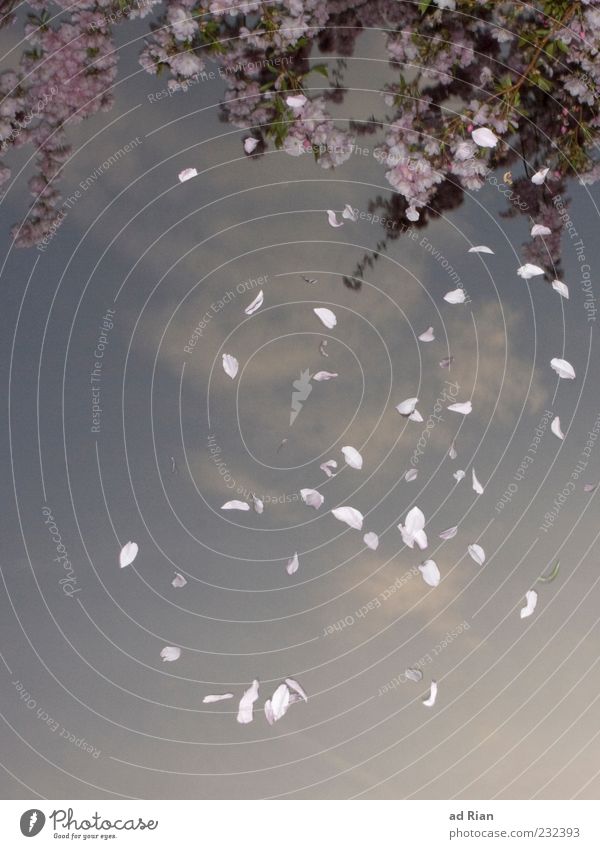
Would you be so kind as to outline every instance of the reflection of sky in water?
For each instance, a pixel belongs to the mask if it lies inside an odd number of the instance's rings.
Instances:
[[[393,240],[356,293],[342,281],[382,236],[381,228],[364,220],[331,230],[323,210],[351,205],[364,212],[375,193],[388,194],[382,170],[372,156],[375,139],[335,172],[322,172],[309,157],[294,159],[275,151],[251,162],[241,154],[241,132],[217,121],[218,81],[151,104],[160,81],[141,73],[120,85],[115,110],[74,130],[78,151],[64,181],[67,197],[115,151],[138,136],[143,142],[82,192],[47,251],[11,252],[4,268],[3,371],[11,371],[12,454],[3,441],[4,485],[1,633],[6,664],[2,688],[4,793],[86,798],[106,795],[172,798],[294,796],[452,797],[597,797],[596,621],[595,498],[581,489],[600,475],[596,448],[569,497],[561,499],[599,414],[594,376],[597,357],[573,244],[564,236],[564,277],[572,293],[567,303],[538,279],[527,285],[515,275],[529,222],[499,218],[504,198],[490,185],[429,227]],[[260,712],[250,727],[234,722],[238,697],[254,676],[262,681],[260,705],[288,674],[298,678],[311,696],[271,729]],[[431,591],[413,570],[426,554],[404,548],[396,526],[416,502],[426,514],[431,556],[442,571],[441,586]],[[426,421],[451,387],[458,401],[473,399],[471,416],[445,412],[428,432],[414,483],[403,480],[425,426],[400,418],[393,406],[413,394]],[[594,205],[585,191],[572,185],[570,208],[592,270],[596,269]],[[358,507],[381,539],[378,551],[362,550],[361,535],[336,522],[326,510],[341,503]],[[104,315],[115,309],[100,371],[100,433],[91,432],[91,374]],[[80,589],[70,598],[60,588],[63,571],[44,523],[43,504],[50,506]],[[289,425],[292,385],[304,369],[339,372],[336,380],[315,383],[291,429]],[[525,593],[558,556],[562,566],[556,582],[542,585],[534,618],[519,620]],[[341,458],[342,444],[360,448],[365,467],[326,479],[318,464]],[[265,514],[220,512],[239,487],[265,499]],[[134,568],[117,569],[115,536],[141,544]],[[381,72],[350,62],[350,83],[376,89]],[[557,382],[548,361],[562,355],[576,366],[577,380]],[[373,113],[376,95],[352,93],[347,114]],[[318,513],[298,501],[301,487],[317,487],[327,501]],[[414,664],[423,668],[423,681],[379,690]],[[264,277],[265,306],[249,319],[243,312],[259,291],[250,281]],[[450,307],[441,297],[457,285],[457,274],[471,303]],[[327,331],[312,312],[317,305],[334,309],[339,325]],[[239,358],[240,374],[233,382],[221,370],[223,351]],[[24,191],[6,200],[4,221],[18,220]],[[480,568],[465,553],[473,541],[484,545],[488,561]],[[184,648],[176,665],[159,662],[164,644]],[[203,707],[204,694],[229,690],[237,699]],[[441,688],[434,710],[421,706],[433,677]],[[564,445],[550,434],[548,410],[569,434]],[[189,165],[201,171],[194,181],[179,185],[175,175]],[[487,490],[477,499],[469,481],[473,465]],[[471,244],[491,244],[495,257],[467,254]],[[300,570],[290,579],[284,564],[298,550]],[[460,523],[458,536],[442,544],[438,532]],[[30,709],[12,682],[19,681],[37,705]],[[437,336],[431,344],[415,340],[431,324]],[[189,579],[182,591],[170,587],[175,571]],[[437,365],[449,353],[456,359],[450,372]],[[137,71],[133,52],[123,63],[124,73]],[[454,463],[445,455],[453,439],[459,454]],[[451,473],[460,467],[469,474],[457,485]],[[11,461],[18,497],[18,514],[12,497]],[[559,497],[556,520],[541,529]],[[188,341],[204,320],[194,347]],[[328,359],[318,352],[326,338]]]

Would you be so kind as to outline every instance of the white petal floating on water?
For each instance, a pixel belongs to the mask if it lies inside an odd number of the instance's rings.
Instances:
[[[419,411],[415,409],[409,414],[408,419],[415,422],[423,422],[423,418]]]
[[[411,681],[417,683],[422,680],[423,674],[421,670],[417,668],[407,668],[404,673],[406,678]]]
[[[426,560],[423,564],[419,565],[418,568],[422,575],[422,577],[425,583],[432,587],[437,587],[440,582],[440,573],[436,563],[432,560]]]
[[[352,222],[356,222],[358,219],[358,212],[353,209],[350,204],[346,204],[342,213],[342,218],[351,220]]]
[[[180,588],[184,587],[187,583],[187,581],[183,575],[177,573],[173,579],[171,583],[174,588]]]
[[[139,549],[138,545],[134,542],[129,541],[122,548],[119,555],[119,564],[121,568],[123,568],[131,564],[135,559],[138,553]]]
[[[336,212],[333,210],[327,210],[328,222],[332,227],[337,228],[343,226],[343,222],[339,222],[337,219]]]
[[[520,277],[526,280],[531,278],[535,276],[543,275],[545,273],[543,269],[536,265],[530,263],[526,263],[518,268],[517,273]]]
[[[300,684],[294,679],[286,678],[285,682],[289,688],[300,696],[303,701],[308,702],[308,697],[306,693]]]
[[[226,693],[224,694],[213,694],[205,696],[202,701],[206,704],[215,703],[223,700],[227,700],[233,698],[233,693]]]
[[[550,363],[550,364],[554,371],[558,374],[559,378],[568,379],[575,379],[575,372],[573,366],[566,360],[558,358],[553,358]]]
[[[483,494],[484,488],[479,481],[476,476],[474,468],[472,471],[472,487],[474,491],[478,494]]]
[[[461,287],[456,289],[448,292],[444,295],[443,299],[447,302],[451,304],[461,304],[465,302],[466,298],[464,290]]]
[[[261,290],[254,300],[251,303],[244,311],[246,315],[251,315],[259,309],[262,305],[264,301],[264,292]]]
[[[222,505],[221,508],[223,510],[232,510],[249,511],[250,507],[248,503],[238,500],[231,500]]]
[[[488,148],[495,148],[499,140],[497,136],[488,128],[480,127],[475,129],[470,133],[473,140],[479,147]]]
[[[290,692],[287,684],[281,684],[276,689],[270,701],[273,719],[274,723],[284,716],[290,704]]]
[[[430,326],[429,328],[418,336],[418,339],[423,342],[427,342],[434,341],[435,337],[433,327]]]
[[[163,662],[173,662],[179,659],[181,655],[181,649],[178,647],[169,646],[165,646],[160,653]]]
[[[446,529],[448,530],[442,531],[439,535],[439,537],[444,540],[448,540],[456,536],[458,529],[458,525],[453,527]]]
[[[442,359],[439,363],[440,367],[444,368],[449,369],[454,360],[454,356],[450,356],[450,357]]]
[[[560,418],[557,415],[553,420],[551,424],[551,429],[552,433],[560,439],[564,440],[565,436],[561,428]]]
[[[350,446],[344,446],[341,450],[344,456],[346,463],[351,467],[360,470],[363,464],[363,459],[361,455],[354,447]]]
[[[307,98],[302,94],[297,95],[288,95],[286,98],[286,104],[292,108],[296,109],[300,109],[307,103]]]
[[[533,237],[549,235],[552,233],[551,229],[544,225],[536,224],[532,227],[530,235]]]
[[[337,461],[333,460],[329,460],[324,462],[324,463],[320,465],[320,469],[328,476],[326,477],[332,477],[335,473],[331,470],[337,468]]]
[[[286,571],[288,575],[292,575],[298,570],[299,566],[299,560],[297,552],[295,552],[294,556],[288,560],[286,567]]]
[[[305,488],[300,490],[301,497],[304,503],[316,509],[320,508],[324,501],[324,496],[315,489]]]
[[[234,356],[227,354],[223,354],[222,359],[223,368],[226,374],[233,380],[236,376],[238,371],[239,365],[238,360]]]
[[[457,452],[454,443],[452,443],[448,451],[448,455],[451,460],[455,460],[457,456]]]
[[[245,153],[251,155],[259,144],[259,140],[253,137],[249,137],[244,140],[243,145]]]
[[[446,408],[450,411],[456,412],[460,413],[464,415],[468,415],[472,410],[472,404],[469,400],[468,402],[461,402],[450,405]]]
[[[405,481],[410,482],[414,481],[417,478],[418,474],[418,470],[414,468],[410,468],[405,474],[404,477]]]
[[[432,680],[430,688],[430,694],[428,698],[422,702],[424,706],[430,707],[434,705],[436,701],[438,688],[437,683]]]
[[[531,590],[526,592],[526,606],[520,610],[520,618],[522,619],[531,616],[535,609],[537,604],[538,596],[537,592],[535,590]]]
[[[262,514],[264,510],[264,502],[260,499],[254,494],[251,495],[254,509],[257,514]]]
[[[330,310],[326,308],[315,308],[313,311],[325,326],[329,329],[331,329],[335,327],[337,323],[337,319],[334,313]]]
[[[488,247],[484,245],[472,246],[474,247],[469,248],[468,253],[475,253],[494,254],[494,251]]]
[[[486,557],[484,549],[480,545],[476,544],[472,544],[468,546],[468,552],[470,556],[477,564],[481,566],[484,564]]]
[[[367,547],[373,550],[377,550],[379,544],[379,540],[378,535],[373,532],[367,532],[363,537],[363,541]]]
[[[247,724],[253,721],[253,704],[257,701],[259,692],[259,682],[255,679],[250,687],[245,691],[240,700],[238,709],[237,720],[240,724]]]
[[[419,399],[415,397],[406,399],[396,406],[396,410],[402,415],[407,417],[411,415],[415,409],[417,403]]]
[[[335,518],[345,523],[354,529],[359,530],[363,529],[362,528],[364,516],[356,509],[348,506],[342,506],[344,507],[335,508],[331,511]]]
[[[338,377],[338,373],[333,373],[326,371],[319,371],[313,375],[312,380],[319,382],[330,380]]]
[[[545,181],[546,176],[549,172],[549,168],[545,167],[537,171],[531,178],[531,182],[536,185],[542,185]]]
[[[458,470],[452,474],[458,483],[460,481],[464,478],[466,473],[462,470]]]
[[[557,279],[552,282],[552,288],[560,294],[564,299],[569,299],[569,289],[565,283]]]
[[[404,525],[400,524],[398,526],[402,536],[403,542],[412,549],[416,541],[418,547],[422,550],[426,548],[428,544],[427,537],[424,531],[425,518],[423,512],[415,505],[407,514]]]
[[[183,183],[184,182],[194,178],[198,175],[197,169],[193,168],[186,168],[179,173],[178,176],[179,181]]]

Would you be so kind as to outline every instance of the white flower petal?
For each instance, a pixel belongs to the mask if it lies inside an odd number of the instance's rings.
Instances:
[[[439,537],[444,540],[448,540],[456,536],[458,529],[458,525],[453,527],[446,529],[448,530],[442,531],[439,535]]]
[[[475,253],[494,254],[494,251],[485,245],[472,246],[468,251],[470,253]]]
[[[430,326],[429,328],[418,336],[418,339],[423,342],[427,342],[434,341],[435,337],[433,327]]]
[[[203,698],[203,703],[208,704],[230,699],[234,697],[232,693],[225,693],[223,694],[214,694],[208,695]]]
[[[169,646],[165,646],[161,651],[160,655],[164,663],[165,662],[173,662],[179,659],[181,655],[181,649],[178,647]]]
[[[426,548],[428,544],[427,537],[424,531],[425,518],[423,512],[417,507],[413,507],[407,514],[404,525],[400,524],[398,526],[402,536],[403,542],[412,549],[415,542],[422,549]]]
[[[299,560],[297,552],[295,552],[294,556],[288,560],[286,567],[286,571],[288,575],[292,575],[298,570],[299,566]]]
[[[452,404],[447,407],[448,410],[460,413],[464,415],[468,415],[472,410],[472,404],[469,400],[468,402],[463,402]]]
[[[331,329],[335,327],[337,323],[337,319],[334,313],[330,310],[326,308],[315,308],[313,311],[325,326],[329,329]]]
[[[423,678],[423,674],[421,670],[417,668],[407,668],[404,673],[406,678],[411,681],[417,683]]]
[[[179,173],[178,176],[179,181],[183,183],[184,182],[194,178],[198,175],[197,169],[193,168],[186,168]]]
[[[302,94],[297,95],[288,95],[286,98],[286,104],[294,109],[300,109],[306,104],[307,98]]]
[[[583,487],[584,492],[588,493],[591,492],[595,491],[595,490],[598,486],[598,484],[585,484]]]
[[[259,140],[253,137],[249,137],[244,140],[243,144],[244,150],[246,154],[252,154],[258,145],[259,144]]]
[[[234,379],[237,374],[239,366],[238,360],[234,356],[227,354],[223,354],[222,359],[223,368],[225,372],[230,378]]]
[[[440,582],[440,573],[436,563],[432,560],[426,560],[423,564],[419,565],[418,568],[422,575],[422,577],[425,583],[432,587],[437,587]]]
[[[342,506],[344,507],[335,508],[331,511],[335,518],[347,524],[352,528],[361,531],[364,517],[359,511],[354,508],[347,506]]]
[[[559,293],[564,299],[569,299],[569,290],[566,284],[559,280],[555,279],[551,284],[553,289]]]
[[[483,494],[484,490],[483,486],[481,484],[478,480],[475,473],[475,469],[472,469],[472,487],[474,491],[478,494]]]
[[[363,537],[363,541],[367,547],[373,550],[377,550],[379,544],[379,540],[378,535],[373,532],[367,532]]]
[[[455,460],[457,456],[457,452],[454,443],[452,443],[448,451],[448,455],[451,460]]]
[[[575,372],[571,364],[566,360],[558,358],[553,358],[550,363],[550,364],[554,371],[558,374],[559,378],[568,379],[575,379]]]
[[[363,463],[363,459],[360,453],[356,449],[351,446],[344,446],[341,450],[344,456],[346,462],[350,467],[361,470]]]
[[[337,468],[337,461],[333,460],[329,460],[324,462],[324,463],[320,465],[320,469],[328,476],[326,477],[332,477],[335,473],[331,470]]]
[[[295,692],[306,702],[308,701],[308,697],[306,693],[300,684],[294,679],[286,678],[285,682],[290,689]]]
[[[326,371],[319,371],[313,375],[312,380],[319,382],[326,381],[338,377],[338,373],[333,373]]]
[[[532,227],[530,235],[533,237],[549,235],[552,233],[551,229],[544,225],[536,224]]]
[[[328,222],[332,227],[337,228],[343,226],[343,222],[340,222],[337,220],[336,211],[328,209],[327,212],[328,218]]]
[[[454,356],[450,356],[450,357],[442,359],[439,363],[440,367],[444,368],[449,369],[451,365],[454,360]]]
[[[535,276],[542,275],[545,273],[543,269],[536,265],[530,263],[526,263],[517,269],[517,274],[522,278],[526,280],[531,278]]]
[[[452,474],[458,483],[460,481],[464,478],[466,473],[462,470],[458,470]]]
[[[480,147],[487,148],[495,148],[499,140],[497,136],[489,129],[484,127],[475,128],[471,133],[472,140]]]
[[[448,292],[444,295],[443,299],[447,302],[451,304],[461,304],[465,302],[466,298],[464,290],[461,287],[456,289]]]
[[[472,544],[468,546],[468,552],[470,556],[477,564],[481,566],[484,564],[486,556],[484,549],[480,545],[476,544]]]
[[[119,555],[119,564],[121,568],[123,568],[131,564],[135,559],[138,553],[139,549],[138,545],[134,542],[129,541],[122,548]]]
[[[422,702],[424,706],[430,707],[434,705],[436,700],[437,696],[438,687],[436,682],[432,680],[430,690],[430,694],[428,698]]]
[[[531,182],[536,185],[542,185],[545,181],[546,176],[549,172],[549,168],[545,167],[537,171],[531,178]]]
[[[264,705],[264,710],[266,719],[269,725],[273,725],[274,721],[275,721],[272,708],[271,701],[267,700]]]
[[[564,440],[565,436],[561,428],[560,418],[557,415],[553,420],[551,424],[551,430],[554,435],[556,435],[559,439]]]
[[[237,720],[239,724],[247,724],[253,721],[253,704],[257,701],[259,692],[259,682],[255,679],[250,687],[245,691],[240,700],[238,709]]]
[[[404,477],[405,481],[410,482],[414,481],[417,478],[418,474],[418,470],[414,468],[410,468],[405,474]]]
[[[304,503],[316,509],[320,508],[324,501],[324,496],[315,489],[305,488],[300,490],[301,497]]]
[[[423,422],[423,418],[419,411],[415,409],[415,410],[412,411],[408,417],[409,420],[416,422]]]
[[[271,699],[271,708],[273,719],[276,722],[285,715],[290,704],[290,692],[287,684],[281,684],[276,689]]]
[[[254,494],[251,495],[254,509],[257,514],[262,514],[264,510],[264,502],[260,499]]]
[[[534,611],[536,607],[538,598],[538,594],[535,590],[531,590],[526,592],[526,606],[520,610],[520,617],[521,619],[529,617]]]
[[[358,219],[358,211],[354,210],[350,205],[351,204],[346,204],[342,213],[342,218],[351,220],[352,222],[356,222]]]
[[[173,579],[171,583],[174,588],[181,588],[183,587],[188,583],[184,576],[179,573],[177,573]]]
[[[415,397],[416,398],[409,398],[405,400],[396,406],[396,410],[403,416],[410,416],[415,409],[417,403],[419,399]]]
[[[229,501],[222,505],[221,510],[236,510],[247,511],[251,509],[248,503],[238,500]]]
[[[262,306],[264,299],[264,292],[261,290],[254,300],[250,304],[244,311],[246,315],[251,315],[258,310]]]

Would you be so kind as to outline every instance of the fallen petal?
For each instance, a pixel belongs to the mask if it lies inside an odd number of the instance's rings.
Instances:
[[[358,219],[358,210],[354,210],[349,204],[346,204],[342,213],[342,218],[351,220],[352,222],[356,222]]]
[[[300,684],[294,679],[286,678],[285,682],[289,688],[295,692],[306,702],[309,700],[306,693]]]
[[[306,96],[302,94],[298,95],[290,95],[286,97],[286,104],[291,107],[295,109],[300,109],[306,104],[307,100]]]
[[[457,471],[453,473],[454,478],[459,482],[460,481],[464,478],[466,473],[462,470],[457,470]]]
[[[488,247],[484,245],[472,246],[468,251],[470,253],[475,253],[494,254],[494,251]]]
[[[472,404],[469,400],[468,402],[456,403],[448,406],[447,408],[448,410],[460,413],[464,415],[468,415],[472,410]]]
[[[245,691],[240,700],[238,710],[237,721],[242,724],[247,724],[253,721],[253,704],[257,701],[259,692],[259,682],[255,679],[250,687]]]
[[[417,683],[423,678],[423,674],[421,670],[417,668],[407,668],[404,673],[406,678],[411,681]]]
[[[541,185],[544,183],[546,176],[549,172],[549,168],[545,167],[537,171],[531,178],[531,182],[537,185]]]
[[[161,651],[160,655],[164,663],[165,662],[172,662],[178,660],[181,654],[181,650],[179,647],[165,646]]]
[[[331,373],[327,371],[319,371],[313,375],[312,379],[318,382],[325,381],[338,377],[338,373]]]
[[[350,467],[361,470],[363,463],[363,458],[357,450],[351,446],[345,446],[341,449],[344,456],[346,462]]]
[[[437,697],[437,693],[438,689],[436,681],[431,681],[430,694],[428,698],[422,702],[424,706],[430,707],[434,705]]]
[[[173,579],[171,583],[174,588],[179,588],[184,587],[187,583],[187,581],[183,575],[177,573]]]
[[[448,455],[451,460],[455,460],[457,456],[457,452],[453,442],[448,451]]]
[[[257,514],[262,514],[264,510],[264,502],[260,499],[254,494],[251,495],[254,509]]]
[[[481,484],[478,480],[475,473],[475,469],[472,469],[472,486],[474,491],[478,494],[483,494],[484,490],[483,486]]]
[[[437,587],[440,582],[440,573],[436,563],[432,560],[426,560],[423,564],[419,565],[418,568],[422,575],[422,577],[425,583],[432,587]]]
[[[470,556],[477,564],[481,566],[484,564],[486,556],[484,549],[480,545],[476,544],[468,545],[468,552]]]
[[[561,428],[560,418],[557,415],[553,420],[551,424],[551,430],[554,435],[556,435],[559,439],[564,440],[565,436]]]
[[[575,379],[575,371],[571,364],[566,360],[558,358],[553,358],[550,363],[550,364],[554,371],[558,374],[559,378],[568,379]]]
[[[373,532],[367,532],[363,537],[363,541],[366,546],[372,550],[376,550],[379,544],[379,540],[378,535]]]
[[[405,473],[404,478],[407,482],[411,482],[415,480],[417,478],[418,474],[418,470],[414,468],[411,468]]]
[[[335,518],[347,524],[352,528],[358,530],[362,530],[363,516],[357,509],[347,506],[342,506],[344,507],[335,508],[331,511]]]
[[[444,540],[448,540],[456,536],[458,529],[458,525],[453,527],[446,529],[448,530],[442,531],[439,535],[439,537]]]
[[[244,311],[246,315],[251,315],[255,312],[262,306],[264,299],[264,292],[261,290],[254,300],[251,303]]]
[[[343,222],[339,222],[337,219],[336,212],[333,210],[327,210],[328,219],[328,223],[333,227],[337,228],[343,226]]]
[[[444,295],[443,299],[447,302],[451,304],[461,304],[465,302],[466,298],[463,288],[457,288],[457,289],[450,291]]]
[[[435,337],[433,327],[429,327],[429,328],[418,336],[418,339],[423,342],[427,342],[434,341]]]
[[[527,280],[535,276],[542,275],[545,273],[543,269],[536,265],[530,263],[526,263],[517,269],[517,274],[522,278]]]
[[[328,476],[326,477],[332,477],[335,473],[331,470],[337,468],[337,461],[333,460],[329,460],[320,465],[320,469]]]
[[[538,596],[537,591],[531,590],[526,592],[526,606],[520,610],[520,618],[522,619],[531,616],[535,609],[537,604]]]
[[[286,567],[286,571],[288,575],[292,575],[298,570],[299,564],[299,560],[297,551],[292,558],[288,560]]]
[[[552,233],[551,229],[544,225],[536,224],[532,227],[530,235],[533,237],[549,235]]]
[[[251,509],[248,503],[238,500],[229,501],[222,505],[221,510],[236,510],[247,511]]]
[[[566,284],[559,280],[555,279],[552,283],[552,288],[560,294],[564,299],[569,299],[569,290]]]
[[[237,374],[239,366],[238,360],[234,356],[227,354],[223,354],[222,360],[224,372],[231,378],[234,379]]]
[[[129,541],[122,548],[119,555],[119,564],[121,568],[123,568],[131,564],[135,559],[138,553],[139,549],[138,545],[134,542]]]
[[[444,368],[449,369],[454,360],[454,356],[450,356],[450,357],[442,359],[439,363],[440,367]]]
[[[499,140],[497,136],[489,129],[484,127],[476,128],[470,133],[473,140],[479,147],[490,148],[495,148]]]
[[[187,168],[183,170],[178,174],[179,181],[183,183],[188,180],[192,179],[198,175],[197,169],[193,168]]]
[[[233,693],[226,693],[224,694],[220,694],[208,695],[204,697],[202,701],[206,704],[213,703],[233,698]]]
[[[329,329],[331,329],[335,327],[337,323],[337,319],[334,313],[330,310],[326,308],[315,308],[313,311],[325,326]]]
[[[300,490],[301,497],[304,503],[316,509],[320,508],[324,501],[324,496],[316,490],[314,489],[305,488]]]
[[[252,154],[254,150],[255,150],[259,143],[258,139],[251,137],[249,137],[244,140],[243,144],[244,150],[246,154]]]
[[[415,397],[416,398],[409,398],[405,400],[396,406],[396,409],[401,415],[409,417],[414,411],[417,403],[419,399]]]

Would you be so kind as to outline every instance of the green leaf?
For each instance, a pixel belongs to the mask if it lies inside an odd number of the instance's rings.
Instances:
[[[553,581],[557,576],[559,571],[560,563],[561,561],[557,560],[553,568],[549,574],[545,576],[543,575],[538,578],[538,582],[544,583],[548,583]]]
[[[326,65],[324,64],[319,64],[321,65],[317,65],[313,66],[310,70],[313,72],[316,72],[320,74],[326,78],[328,78],[328,69]]]
[[[419,10],[421,14],[424,14],[430,5],[432,1],[433,0],[421,0],[419,4]]]

